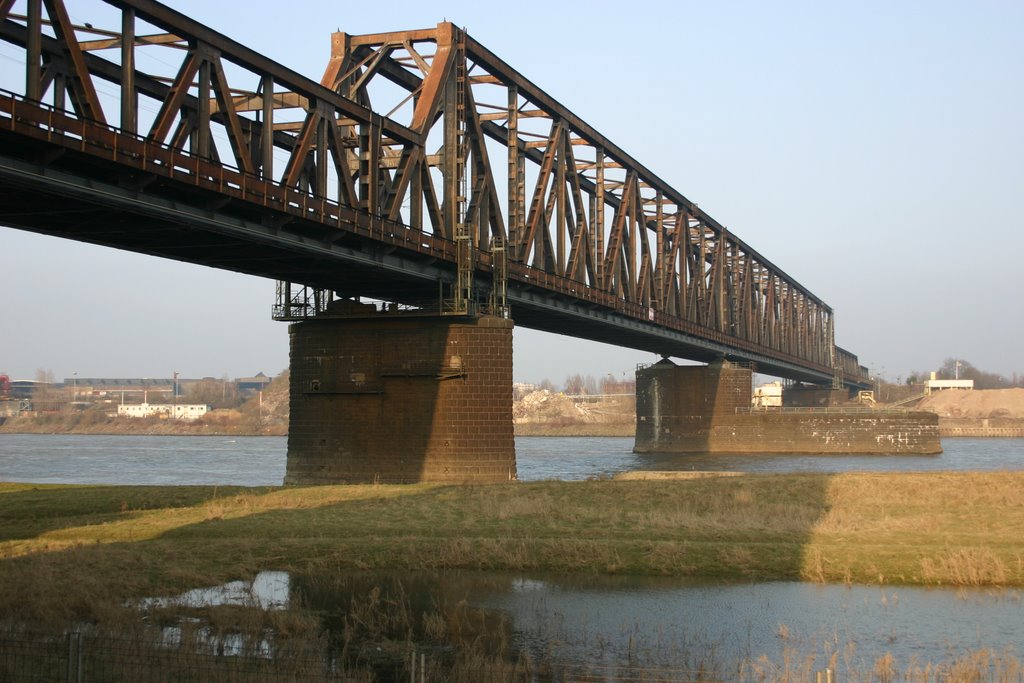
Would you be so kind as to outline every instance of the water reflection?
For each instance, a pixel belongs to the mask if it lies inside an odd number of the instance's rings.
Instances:
[[[234,606],[253,607],[265,610],[275,610],[288,609],[290,602],[290,588],[291,578],[288,572],[274,571],[262,571],[257,574],[252,581],[233,581],[217,586],[191,589],[177,596],[145,598],[139,602],[139,607],[144,609],[174,607],[199,608],[221,606]]]
[[[909,471],[1024,470],[1024,439],[944,439],[942,445],[944,453],[932,456],[825,455],[673,454],[636,454],[632,452],[633,441],[631,437],[574,438],[517,437],[516,442],[520,480],[556,479],[569,480],[608,476],[627,471],[641,470],[692,471],[722,471],[764,473],[835,473],[853,471],[905,472]]]
[[[943,662],[983,647],[1018,657],[1021,595],[1017,590],[968,590],[818,585],[788,582],[727,584],[654,577],[582,577],[501,575],[466,572],[425,572],[293,577],[293,593],[305,605],[322,613],[329,628],[342,629],[360,609],[372,607],[377,619],[392,620],[408,614],[410,632],[416,641],[428,641],[442,634],[450,641],[486,643],[488,651],[511,660],[518,658],[611,672],[623,668],[688,670],[694,666],[734,672],[739,663],[764,657],[776,663],[794,655],[824,663],[837,656],[848,669],[871,667],[876,659],[890,652],[897,663]]]
[[[594,577],[584,582],[561,578],[527,584],[529,589],[500,594],[481,594],[477,604],[509,613],[524,644],[532,648],[550,647],[552,642],[562,643],[565,658],[581,661],[601,661],[613,667],[638,662],[646,667],[679,666],[694,653],[713,653],[719,661],[732,662],[765,656],[779,662],[790,652],[826,661],[834,654],[870,662],[889,652],[902,664],[914,659],[937,662],[973,649],[1012,650],[1020,645],[1019,626],[1021,599],[1018,591],[950,590],[855,586],[833,586],[799,583],[723,584],[682,582],[672,579],[629,577],[608,579]]]
[[[878,659],[890,655],[896,667],[948,663],[984,648],[1016,662],[1022,647],[1019,631],[1022,596],[1018,590],[952,589],[818,585],[802,583],[726,583],[659,577],[581,577],[458,572],[331,573],[303,576],[265,570],[249,582],[235,581],[214,587],[196,588],[176,596],[150,598],[139,603],[142,608],[239,606],[269,611],[291,609],[311,610],[320,617],[333,657],[350,657],[381,672],[400,672],[411,646],[430,655],[435,663],[455,661],[459,648],[471,647],[508,663],[521,662],[615,679],[627,671],[712,672],[728,677],[755,663],[800,661],[818,668],[831,666],[847,672],[870,672]],[[274,632],[265,632],[254,640],[237,633],[214,631],[192,616],[178,624],[161,628],[164,645],[177,648],[187,625],[204,650],[223,655],[253,654],[269,658],[276,649]]]

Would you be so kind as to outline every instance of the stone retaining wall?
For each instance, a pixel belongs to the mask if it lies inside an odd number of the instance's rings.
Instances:
[[[1024,438],[1024,419],[1014,418],[950,418],[940,417],[937,422],[941,437],[964,437],[1005,438],[1009,437]]]

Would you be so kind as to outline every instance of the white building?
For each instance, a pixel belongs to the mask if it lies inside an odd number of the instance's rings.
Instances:
[[[950,389],[973,390],[975,382],[971,379],[962,379],[944,380],[936,379],[936,373],[932,372],[929,380],[926,381],[925,392],[930,394],[933,391]]]
[[[926,382],[926,392],[930,393],[933,391],[950,389],[973,390],[974,381],[970,379],[964,380],[943,380],[931,379]]]
[[[209,412],[209,406],[205,404],[153,404],[144,403],[138,404],[118,405],[118,416],[135,417],[150,417],[157,416],[163,419],[195,420]]]
[[[776,381],[771,383],[755,387],[753,392],[752,403],[753,407],[782,407],[782,394],[783,388],[781,382]]]

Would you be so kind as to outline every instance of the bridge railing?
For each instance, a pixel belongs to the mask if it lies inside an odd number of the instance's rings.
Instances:
[[[351,210],[333,201],[245,173],[238,169],[144,137],[130,134],[110,125],[82,118],[51,105],[30,100],[19,94],[0,89],[0,128],[55,145],[134,168],[140,171],[210,190],[302,219],[330,225],[389,244],[440,259],[454,260],[454,242],[411,230],[408,226],[379,220]]]

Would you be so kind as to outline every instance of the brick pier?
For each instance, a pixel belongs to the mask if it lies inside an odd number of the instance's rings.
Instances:
[[[495,317],[451,317],[374,313],[363,317],[321,318],[290,325],[290,416],[286,484],[457,482],[497,482],[517,478],[512,417],[512,320]]]
[[[634,450],[638,452],[687,453],[814,454],[888,454],[923,455],[941,453],[937,416],[930,413],[893,410],[863,410],[834,408],[790,408],[751,412],[752,373],[751,368],[720,362],[705,366],[678,366],[666,360],[637,372],[637,426]],[[817,406],[823,396],[830,397],[832,391],[828,389],[817,394],[807,393],[803,397]]]

